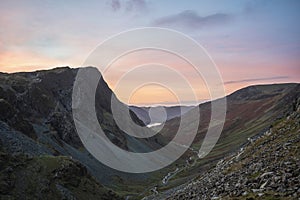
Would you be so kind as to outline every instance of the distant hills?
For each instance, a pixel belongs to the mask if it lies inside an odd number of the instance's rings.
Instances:
[[[201,118],[198,133],[190,149],[181,158],[171,165],[159,171],[145,174],[128,174],[111,169],[98,161],[84,148],[77,134],[72,117],[72,91],[74,82],[78,69],[65,67],[41,71],[9,74],[0,72],[0,195],[0,199],[18,198],[23,195],[31,199],[37,198],[68,199],[74,198],[81,199],[116,199],[128,197],[140,199],[145,196],[151,195],[154,191],[162,192],[185,183],[189,180],[201,175],[215,165],[218,161],[240,149],[248,140],[267,130],[278,120],[287,116],[295,110],[295,106],[300,97],[300,84],[293,83],[251,86],[235,92],[227,97],[227,114],[224,129],[217,144],[211,153],[203,159],[198,159],[197,154],[206,132],[210,118],[211,102],[199,104]],[[188,117],[194,107],[181,107],[184,112],[180,113],[180,107],[167,107],[167,119],[162,130],[156,136],[145,139],[139,139],[122,132],[113,119],[110,100],[113,93],[103,79],[101,79],[95,96],[98,121],[109,139],[116,145],[128,151],[137,152],[149,152],[160,148],[169,142],[177,131],[181,113]],[[130,113],[131,117],[135,123],[141,126],[145,126],[150,123],[161,122],[160,116],[154,113],[156,108],[152,109],[152,122],[149,117],[149,107],[132,107]],[[118,102],[121,107],[128,108],[124,103]],[[166,176],[171,172],[175,172],[171,176]],[[167,181],[161,182],[165,177]],[[27,177],[24,181],[21,177]]]
[[[138,118],[142,120],[146,125],[158,123],[162,123],[169,120],[180,116],[184,114],[193,108],[195,106],[164,106],[146,107],[130,106],[130,109],[136,114]],[[164,109],[166,113],[163,112]]]

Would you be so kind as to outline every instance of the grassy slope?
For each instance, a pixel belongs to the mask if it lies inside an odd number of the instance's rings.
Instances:
[[[231,155],[224,159],[223,164],[217,168],[213,168],[204,174],[195,179],[194,186],[187,185],[184,190],[180,191],[176,194],[171,194],[170,199],[194,199],[195,197],[188,196],[198,190],[207,184],[207,177],[213,177],[217,174],[224,174],[220,176],[227,180],[220,185],[231,185],[231,191],[223,191],[223,194],[216,195],[223,198],[221,199],[233,199],[250,200],[259,198],[260,199],[297,199],[300,195],[299,190],[295,189],[299,187],[300,167],[299,163],[300,153],[299,149],[300,145],[300,101],[298,101],[298,110],[290,115],[272,123],[269,134],[260,137],[252,143],[248,144],[242,154],[237,159],[236,154]],[[246,185],[244,185],[237,187],[239,180],[247,180]],[[216,182],[211,182],[211,189],[216,187]],[[270,177],[266,178],[265,173],[272,173]],[[262,196],[258,196],[260,192],[253,192],[259,188]],[[263,163],[259,169],[256,168],[258,163]],[[204,195],[203,192],[195,195],[198,196]],[[262,187],[263,183],[267,183],[263,190]],[[214,181],[220,181],[219,177]],[[212,193],[210,189],[207,190]]]
[[[88,174],[86,168],[79,163],[67,157],[57,156],[58,157],[48,156],[43,156],[31,158],[24,155],[11,155],[1,151],[0,154],[0,199],[78,199],[121,199],[116,194],[101,185],[92,177]]]

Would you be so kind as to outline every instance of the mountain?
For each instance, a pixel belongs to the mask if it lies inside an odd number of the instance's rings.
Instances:
[[[122,182],[123,184],[137,182],[137,184],[147,182],[148,175],[132,175],[114,170],[104,165],[94,158],[84,147],[75,129],[72,113],[72,93],[74,81],[78,70],[67,67],[46,70],[33,72],[8,74],[6,73],[0,73],[0,142],[4,153],[11,155],[20,154],[36,158],[43,156],[53,156],[52,160],[56,163],[56,156],[65,156],[77,161],[100,183],[107,186],[116,186],[115,182]],[[137,139],[121,131],[113,119],[111,109],[111,96],[114,95],[103,79],[102,77],[99,82],[95,97],[97,100],[95,106],[97,114],[98,120],[107,136],[114,144],[126,150],[136,152],[150,151],[161,146],[155,139]],[[130,111],[131,117],[135,123],[141,126],[145,126],[134,113]],[[118,101],[119,107],[128,107]],[[96,68],[89,69],[98,72]],[[18,192],[22,188],[16,188]],[[8,195],[14,196],[14,194],[10,193]],[[123,187],[117,190],[121,191]]]
[[[130,106],[130,109],[136,114],[138,118],[142,120],[146,125],[158,123],[162,123],[176,117],[179,117],[187,112],[193,108],[195,106],[164,106],[146,107]]]
[[[206,132],[210,118],[211,102],[200,104],[200,123],[197,135],[190,149],[174,163],[156,172],[137,174],[124,173],[110,168],[96,160],[84,147],[75,129],[72,112],[72,94],[74,82],[79,69],[65,67],[49,70],[12,74],[0,73],[0,156],[0,186],[0,199],[17,198],[21,195],[36,198],[70,199],[75,198],[80,199],[84,196],[88,199],[98,199],[98,195],[102,197],[140,199],[153,193],[163,193],[171,188],[175,188],[199,176],[213,167],[220,160],[238,150],[247,143],[248,139],[267,131],[276,120],[284,118],[293,110],[293,106],[300,96],[300,84],[280,84],[251,86],[237,91],[227,97],[227,114],[224,128],[216,146],[205,158],[199,159],[198,152]],[[174,117],[170,111],[172,117],[166,121],[160,133],[152,137],[145,139],[136,138],[127,134],[118,127],[113,117],[111,106],[111,97],[114,95],[102,77],[98,85],[95,96],[95,108],[98,120],[106,135],[115,145],[127,151],[143,153],[159,149],[170,141],[176,133],[180,122],[180,116]],[[130,116],[135,123],[143,127],[147,125],[134,112],[130,111]],[[117,100],[118,109],[128,109],[128,106]],[[189,119],[196,108],[192,108],[184,114]],[[96,196],[88,196],[91,190],[95,190]],[[89,67],[94,73],[99,73],[96,68]],[[26,177],[25,182],[21,177]],[[178,113],[176,107],[174,113]],[[75,179],[76,185],[72,184]],[[80,181],[75,177],[80,177]]]
[[[299,148],[300,144],[300,99],[293,104],[293,111],[281,119],[275,121],[270,128],[263,133],[258,135],[250,140],[238,151],[222,159],[212,168],[202,174],[194,180],[178,187],[167,191],[154,199],[207,199],[299,199],[300,193],[300,152]]]
[[[252,136],[258,132],[262,131],[270,126],[273,121],[284,116],[292,109],[290,105],[300,97],[300,84],[289,83],[287,84],[259,85],[246,87],[231,94],[226,97],[227,101],[227,106],[226,117],[224,127],[221,135],[221,139],[226,139],[232,143],[225,145],[229,147],[236,143],[240,144],[240,140],[246,141],[248,137]],[[211,102],[207,102],[199,105],[200,114],[201,118],[199,122],[199,126],[198,133],[193,144],[199,144],[203,139],[207,130],[211,116]],[[172,133],[177,131],[180,118],[175,118],[166,122],[162,134],[169,139],[173,137]],[[194,111],[184,114],[188,116]]]
[[[198,154],[203,140],[206,134],[210,120],[211,114],[211,102],[204,103],[199,105],[201,120],[200,118],[198,132],[190,149],[180,159],[175,162],[173,166],[169,166],[170,171],[180,168],[168,181],[168,185],[160,184],[156,187],[158,191],[163,191],[171,187],[175,187],[188,181],[199,175],[204,171],[209,169],[221,159],[230,154],[236,151],[242,146],[247,143],[248,139],[265,131],[271,126],[273,122],[285,116],[293,110],[293,105],[300,97],[300,84],[287,84],[259,85],[246,87],[231,94],[226,97],[227,101],[227,109],[224,127],[217,143],[209,154],[205,157],[200,159]],[[175,118],[166,122],[161,132],[168,140],[172,139],[177,131],[180,123],[180,118]],[[190,117],[192,110],[184,114]],[[193,118],[189,119],[192,123]]]

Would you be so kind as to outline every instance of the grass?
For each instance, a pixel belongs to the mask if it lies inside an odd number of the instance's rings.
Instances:
[[[0,193],[0,199],[19,199],[25,196],[29,199],[62,199],[61,192],[57,189],[58,184],[71,194],[78,199],[120,199],[117,195],[109,189],[101,185],[84,170],[84,167],[77,163],[67,157],[61,156],[56,157],[50,156],[41,156],[33,158],[29,158],[23,155],[12,156],[1,151],[0,156],[0,162],[1,166],[0,171],[0,185],[6,185],[11,182],[15,183],[11,187]],[[9,168],[12,169],[8,177],[6,170]],[[5,193],[5,195],[1,194]]]

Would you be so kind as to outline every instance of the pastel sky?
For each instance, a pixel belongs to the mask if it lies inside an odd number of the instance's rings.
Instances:
[[[47,69],[60,66],[80,67],[93,49],[106,39],[122,31],[134,28],[149,27],[161,27],[173,29],[182,32],[195,40],[205,48],[218,67],[224,82],[226,93],[230,93],[238,89],[249,85],[271,83],[300,82],[300,11],[300,0],[246,0],[208,1],[190,0],[185,1],[165,0],[105,0],[101,1],[95,0],[88,1],[66,0],[59,1],[47,0],[0,0],[0,72],[7,72],[31,71],[41,69]],[[196,102],[205,101],[210,97],[203,81],[197,80],[183,62],[166,55],[161,59],[157,58],[157,53],[149,51],[143,54],[130,55],[126,58],[115,63],[116,71],[103,76],[114,90],[119,77],[118,73],[130,67],[155,58],[155,62],[164,62],[164,64],[174,65],[176,69],[185,73],[196,93]],[[117,92],[118,97],[126,103],[143,105],[156,104],[176,104],[176,95],[171,91],[157,84],[147,85],[134,91],[129,91],[129,86],[133,87],[135,81],[151,74],[151,70],[144,69],[143,73],[132,78],[122,85]],[[195,102],[187,95],[182,101],[187,104]],[[179,91],[184,96],[186,88],[178,86]],[[176,77],[169,76],[167,80],[176,82]]]

